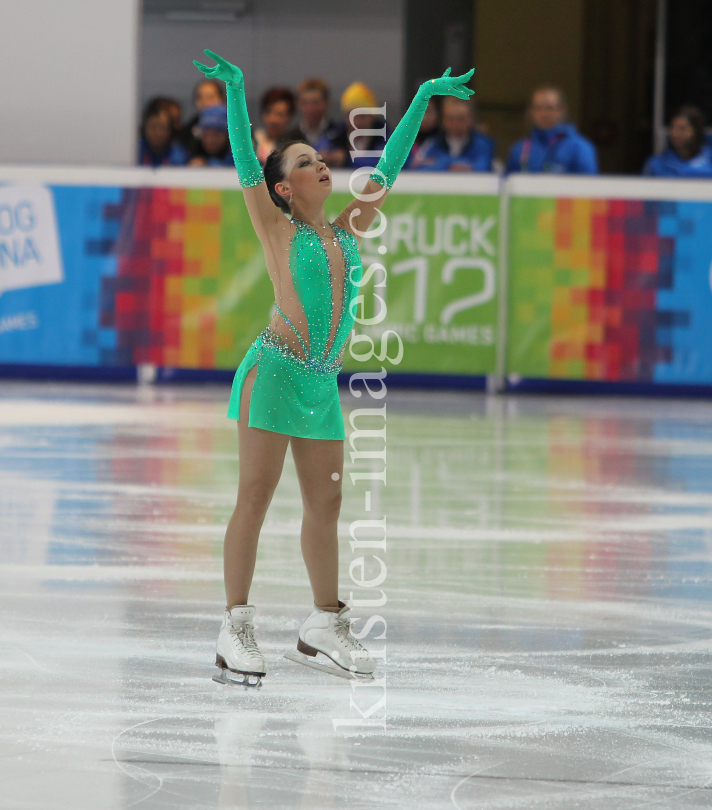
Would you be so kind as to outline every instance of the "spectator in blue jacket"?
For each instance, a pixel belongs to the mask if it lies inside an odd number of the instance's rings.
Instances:
[[[704,119],[700,110],[692,106],[683,106],[675,112],[671,118],[668,134],[668,145],[665,151],[649,158],[643,170],[644,175],[662,177],[685,177],[712,178],[712,154],[706,143],[704,128]]]
[[[592,143],[579,134],[575,126],[567,121],[567,113],[563,94],[558,88],[551,86],[542,86],[533,91],[529,112],[533,126],[528,136],[514,144],[510,151],[506,166],[506,172],[542,172],[584,174],[596,174],[598,170],[596,150]]]
[[[494,152],[494,142],[488,137],[476,131],[473,105],[471,101],[452,96],[444,96],[442,102],[442,131],[425,141],[413,159],[411,168],[422,171],[455,171],[476,172],[491,171]]]
[[[227,109],[225,105],[216,105],[202,109],[199,116],[199,150],[190,161],[190,166],[208,166],[219,167],[224,166],[235,167],[229,143],[227,119]]]

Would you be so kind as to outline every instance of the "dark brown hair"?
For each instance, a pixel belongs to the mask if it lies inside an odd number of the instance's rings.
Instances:
[[[149,119],[166,114],[171,128],[172,136],[175,134],[171,112],[171,108],[175,105],[180,109],[180,104],[172,98],[164,97],[154,97],[147,102],[143,110],[140,127],[141,136],[145,136],[145,128]]]
[[[260,102],[260,110],[262,114],[272,105],[280,101],[285,101],[288,106],[290,117],[294,114],[296,108],[296,104],[294,95],[290,89],[285,87],[275,87],[266,91],[263,95]]]
[[[683,105],[675,110],[670,117],[670,125],[677,118],[685,118],[694,131],[694,135],[689,147],[685,150],[688,154],[685,155],[687,160],[698,155],[702,149],[705,139],[704,125],[705,123],[703,114],[699,108],[691,105]]]
[[[275,187],[277,183],[285,180],[283,163],[286,150],[292,145],[297,143],[310,145],[306,140],[288,140],[279,144],[268,156],[263,169],[265,180],[271,199],[280,210],[287,214],[292,213],[286,198],[276,192]]]

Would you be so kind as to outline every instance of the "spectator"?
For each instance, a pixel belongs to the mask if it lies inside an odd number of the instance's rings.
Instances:
[[[217,80],[209,79],[203,79],[196,84],[193,94],[193,101],[197,111],[195,115],[181,128],[179,135],[179,139],[186,151],[191,157],[200,156],[205,157],[200,146],[199,117],[201,111],[209,107],[226,104],[226,97],[223,83]]]
[[[443,99],[442,116],[442,133],[426,140],[413,160],[412,168],[423,171],[454,171],[477,172],[491,171],[494,152],[494,143],[491,138],[476,131],[474,110],[472,101],[446,95]]]
[[[705,139],[704,147],[712,156],[712,134],[706,134]]]
[[[299,115],[298,125],[287,134],[285,140],[305,140],[316,150],[320,153],[329,167],[339,160],[340,154],[333,151],[333,139],[339,135],[339,125],[328,118],[329,98],[329,88],[325,81],[318,78],[313,78],[302,81],[297,89],[297,108]]]
[[[151,104],[166,109],[171,119],[175,136],[178,139],[181,128],[181,118],[182,112],[180,103],[176,100],[170,97],[159,96],[152,99]]]
[[[567,121],[567,113],[563,95],[559,89],[551,86],[541,86],[532,95],[529,111],[533,127],[528,136],[514,144],[510,151],[506,166],[506,172],[541,172],[591,174],[598,173],[597,157],[594,145],[578,133],[575,126]]]
[[[156,167],[168,165],[172,166],[183,165],[187,162],[187,154],[185,150],[175,139],[175,127],[169,109],[162,97],[150,100],[145,108],[142,120],[140,136],[138,164]]]
[[[672,115],[668,132],[668,144],[665,151],[648,159],[643,170],[644,175],[662,177],[712,177],[712,156],[705,142],[704,121],[702,113],[697,107],[683,106]]]
[[[404,168],[414,168],[412,164],[416,156],[420,151],[424,143],[440,134],[441,130],[440,124],[442,96],[432,96],[429,101],[418,132],[415,139],[414,145],[404,165]]]
[[[199,126],[199,134],[200,154],[195,155],[190,161],[189,166],[213,166],[217,167],[226,166],[235,167],[230,147],[227,122],[227,109],[225,105],[216,105],[202,109],[198,122]]]
[[[445,97],[437,95],[430,98],[417,135],[416,134],[415,144],[420,145],[426,140],[440,134],[441,130],[442,103]]]
[[[341,108],[344,115],[344,121],[337,136],[333,139],[334,157],[333,166],[343,166],[350,169],[375,166],[374,156],[352,155],[352,151],[381,153],[390,131],[384,123],[379,123],[383,113],[366,113],[350,114],[357,108],[366,107],[377,108],[377,101],[375,95],[366,85],[358,81],[351,84],[343,93],[341,99]],[[350,137],[355,130],[369,130],[375,129],[386,134],[367,134]]]
[[[294,95],[290,89],[277,87],[266,91],[261,100],[260,107],[264,127],[254,131],[254,137],[256,144],[255,153],[263,166],[268,156],[283,140],[287,140],[289,125],[294,115],[296,105]]]

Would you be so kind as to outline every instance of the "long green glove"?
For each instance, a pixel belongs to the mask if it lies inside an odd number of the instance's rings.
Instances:
[[[249,118],[245,98],[243,71],[207,48],[204,53],[216,61],[217,65],[211,68],[194,60],[193,62],[209,79],[219,79],[226,82],[228,125],[228,132],[234,161],[242,187],[249,188],[257,185],[264,180],[264,174],[253,148]]]
[[[379,161],[369,178],[390,190],[406,160],[414,142],[429,101],[433,95],[452,95],[466,100],[475,92],[464,86],[474,73],[474,68],[459,77],[450,77],[450,68],[448,68],[441,77],[421,84],[408,109],[387,141]]]

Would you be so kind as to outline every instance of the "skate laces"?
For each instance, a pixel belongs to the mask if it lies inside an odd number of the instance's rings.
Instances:
[[[334,626],[335,631],[338,636],[345,641],[348,646],[352,649],[359,651],[367,652],[357,639],[352,636],[350,632],[350,619],[346,617],[339,619],[335,619]]]
[[[260,651],[254,638],[254,627],[250,621],[235,623],[231,622],[229,630],[230,634],[238,638],[245,651],[261,655]]]

